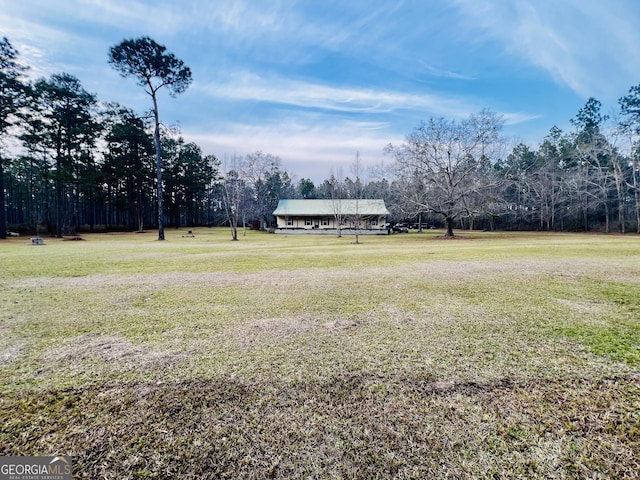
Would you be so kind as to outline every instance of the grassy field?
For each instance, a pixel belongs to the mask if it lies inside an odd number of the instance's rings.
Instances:
[[[167,230],[167,242],[157,242],[155,233],[86,235],[84,242],[47,239],[45,246],[32,246],[26,237],[0,241],[0,455],[73,455],[75,477],[92,479],[197,478],[327,478],[372,479],[401,478],[640,478],[640,236],[509,233],[463,233],[463,239],[443,240],[434,232],[363,238],[355,245],[352,237],[281,235],[251,232],[232,243],[228,230],[196,229],[193,239],[183,230]]]

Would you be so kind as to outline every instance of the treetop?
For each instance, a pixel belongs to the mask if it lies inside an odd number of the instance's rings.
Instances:
[[[126,39],[109,49],[109,63],[124,77],[133,77],[137,78],[139,86],[148,87],[153,91],[149,93],[154,93],[160,88],[167,85],[170,89],[170,95],[174,96],[184,92],[191,82],[191,70],[179,59],[173,53],[168,53],[166,47],[157,43],[147,35],[136,39]],[[158,79],[160,83],[153,85],[153,79]]]

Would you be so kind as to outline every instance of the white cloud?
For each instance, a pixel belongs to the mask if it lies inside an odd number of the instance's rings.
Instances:
[[[547,72],[555,81],[568,87],[582,97],[595,96],[608,96],[620,94],[620,81],[632,75],[640,78],[640,36],[637,29],[640,11],[635,0],[611,0],[607,2],[596,0],[565,0],[561,2],[553,0],[528,0],[480,2],[473,0],[455,0],[468,32],[480,32],[479,41],[497,41],[507,53]]]
[[[150,35],[187,63],[194,72],[194,83],[178,100],[162,101],[161,117],[168,124],[179,122],[188,141],[197,141],[208,154],[245,154],[259,149],[281,156],[294,172],[318,171],[323,178],[332,164],[349,165],[356,151],[378,164],[385,144],[400,142],[419,122],[430,117],[463,118],[486,107],[500,104],[507,126],[536,124],[530,109],[545,111],[542,105],[530,106],[526,98],[514,105],[513,95],[506,101],[491,83],[494,78],[484,65],[488,62],[506,76],[533,64],[551,75],[560,83],[585,93],[597,80],[588,75],[588,57],[573,54],[582,34],[562,30],[560,19],[572,6],[580,17],[594,17],[573,0],[562,2],[513,0],[509,2],[457,0],[457,7],[400,1],[376,6],[362,0],[323,3],[280,0],[261,2],[250,0],[187,0],[181,3],[170,0],[69,0],[62,2],[31,0],[27,2],[9,2],[0,14],[0,23],[36,77],[64,71],[78,76],[89,91],[96,91],[102,101],[120,101],[143,112],[149,108],[149,100],[132,79],[121,79],[107,63],[107,48],[126,37]],[[625,22],[610,35],[629,52],[637,52],[637,33]],[[614,0],[609,15],[599,9],[603,21],[609,22],[620,13],[615,6],[619,0]],[[551,6],[559,12],[557,20],[550,19]],[[623,54],[617,53],[613,62],[619,64]]]
[[[386,159],[382,150],[387,143],[402,141],[402,136],[391,134],[387,125],[368,122],[355,122],[345,121],[329,125],[320,123],[315,124],[311,121],[302,123],[299,119],[284,119],[278,122],[257,124],[227,124],[214,131],[209,132],[193,129],[184,129],[183,134],[187,141],[192,141],[201,146],[205,154],[213,153],[220,157],[236,155],[242,156],[259,150],[279,156],[283,161],[284,168],[301,177],[310,177],[315,181],[320,181],[327,177],[332,169],[342,168],[347,171],[358,151],[365,165],[379,164]]]
[[[309,177],[315,181],[321,181],[328,177],[331,170],[336,171],[340,168],[347,172],[357,151],[367,167],[391,162],[384,152],[384,148],[388,143],[398,144],[403,142],[410,130],[399,132],[390,124],[378,122],[339,120],[328,121],[321,115],[298,115],[274,121],[249,124],[229,122],[213,126],[208,130],[192,126],[183,128],[182,133],[187,141],[192,141],[201,146],[205,154],[214,154],[219,157],[242,156],[259,150],[281,157],[285,168],[291,173],[301,177]],[[538,118],[537,116],[515,113],[503,114],[507,126],[519,124]]]
[[[13,46],[19,53],[18,62],[30,68],[25,74],[31,78],[37,78],[61,71],[57,65],[53,64],[48,54],[47,47],[51,49],[63,48],[72,43],[72,35],[63,33],[55,29],[17,18],[12,18],[0,12],[0,23],[3,27],[3,35],[7,37]]]
[[[368,88],[342,87],[277,77],[265,78],[251,73],[229,74],[230,82],[195,85],[194,88],[214,98],[275,103],[310,109],[320,109],[338,112],[363,113],[387,113],[400,110],[415,110],[422,111],[429,115],[437,116],[441,115],[457,117],[463,117],[477,109],[473,100],[426,93],[408,93],[390,90]]]
[[[461,73],[436,66],[425,62],[420,59],[417,63],[427,72],[433,76],[458,80],[474,80],[477,78],[472,75]]]
[[[508,126],[517,125],[528,122],[538,119],[542,118],[542,115],[536,114],[515,113],[511,113],[507,112],[508,113],[501,113],[505,123]]]

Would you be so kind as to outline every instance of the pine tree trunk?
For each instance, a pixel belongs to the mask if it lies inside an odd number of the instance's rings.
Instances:
[[[158,240],[165,240],[164,229],[164,223],[163,219],[164,215],[163,208],[163,190],[162,165],[159,117],[156,96],[152,95],[154,110],[155,125],[154,134],[154,140],[156,152],[157,184],[157,203],[158,225]]]
[[[0,158],[0,239],[6,239],[6,234],[7,226],[5,208],[4,181],[4,174],[2,158]]]

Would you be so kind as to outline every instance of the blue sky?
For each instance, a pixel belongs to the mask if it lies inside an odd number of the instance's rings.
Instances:
[[[615,113],[618,98],[640,82],[640,5],[637,0],[418,0],[407,1],[149,0],[0,0],[0,31],[20,52],[22,62],[31,67],[30,76],[39,77],[64,72],[77,76],[87,91],[97,94],[101,101],[117,101],[142,113],[150,108],[150,100],[134,80],[121,78],[107,63],[107,49],[124,39],[147,35],[165,46],[192,69],[193,83],[187,91],[173,100],[165,93],[160,100],[161,120],[167,125],[178,125],[185,139],[199,144],[205,153],[223,158],[260,151],[279,156],[290,173],[320,182],[334,170],[348,173],[358,151],[363,164],[370,166],[391,163],[382,150],[387,143],[400,143],[421,121],[440,116],[456,120],[486,108],[504,115],[506,136],[535,146],[554,125],[570,131],[570,120],[592,95],[603,103],[605,113]]]

